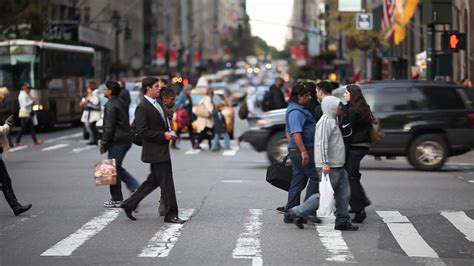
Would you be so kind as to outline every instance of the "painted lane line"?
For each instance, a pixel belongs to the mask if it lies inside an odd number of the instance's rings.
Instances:
[[[467,182],[471,183],[474,183],[474,180],[470,180]]]
[[[324,225],[315,226],[321,242],[325,249],[325,254],[328,254],[324,260],[334,262],[341,263],[357,263],[356,259],[351,252],[342,236],[342,232],[338,230],[334,230],[334,218],[330,218],[326,219],[323,219]]]
[[[14,152],[18,151],[23,150],[29,147],[30,146],[19,146],[21,147],[16,147],[9,149],[9,152]]]
[[[225,156],[235,156],[237,152],[239,149],[239,147],[235,147],[230,150],[228,150],[224,151],[222,155]]]
[[[177,241],[185,224],[165,224],[150,240],[148,244],[141,252],[137,257],[167,257],[173,248]],[[188,220],[192,215],[195,209],[181,209],[179,215],[181,219]]]
[[[83,135],[83,133],[74,133],[76,134],[72,134],[59,137],[46,140],[44,141],[47,143],[51,143],[56,141],[79,137]]]
[[[42,149],[42,151],[48,151],[58,149],[69,146],[69,144],[66,144],[62,143],[64,144],[59,144],[48,147]]]
[[[410,222],[407,217],[403,216],[397,211],[377,211],[377,213],[383,220],[387,225],[392,234],[400,246],[409,257],[435,258],[439,258],[438,254],[425,242],[416,229]]]
[[[89,146],[82,147],[80,148],[76,148],[71,151],[74,153],[79,153],[83,151],[89,150],[97,148],[96,146],[91,145]]]
[[[262,226],[261,217],[264,212],[260,209],[248,209],[251,215],[248,217],[248,221],[245,225],[245,231],[240,234],[237,240],[235,249],[234,249],[232,254],[232,258],[237,259],[252,259],[252,266],[263,265],[262,253],[261,248],[260,237]]]
[[[441,214],[443,216],[457,228],[469,241],[474,242],[474,220],[469,217],[465,214],[465,212],[460,211],[458,212],[442,211]]]
[[[196,155],[200,153],[202,151],[199,149],[191,149],[187,151],[184,153],[187,155]]]
[[[60,241],[50,248],[41,254],[41,256],[69,256],[78,248],[88,240],[92,238],[102,230],[110,223],[116,219],[119,215],[120,211],[119,209],[111,209],[103,212],[98,216],[94,218],[85,224],[79,229],[74,233],[70,235],[66,238]]]

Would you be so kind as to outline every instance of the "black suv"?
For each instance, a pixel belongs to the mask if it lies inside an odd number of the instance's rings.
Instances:
[[[422,170],[437,170],[442,167],[448,157],[465,153],[474,148],[474,89],[462,87],[453,83],[436,81],[384,81],[367,83],[360,85],[364,95],[374,114],[381,119],[381,124],[385,132],[385,138],[381,141],[373,144],[368,153],[375,156],[406,156],[411,164],[416,168]],[[266,113],[259,119],[254,122],[249,131],[244,134],[244,141],[249,142],[258,151],[267,151],[267,156],[271,162],[280,161],[287,152],[284,120],[285,108]],[[336,97],[341,98],[345,88],[341,87],[333,92]]]

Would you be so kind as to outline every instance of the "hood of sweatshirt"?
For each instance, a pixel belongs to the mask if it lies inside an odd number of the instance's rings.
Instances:
[[[332,118],[336,118],[339,105],[341,102],[341,100],[334,96],[328,96],[324,97],[321,104],[322,113]]]

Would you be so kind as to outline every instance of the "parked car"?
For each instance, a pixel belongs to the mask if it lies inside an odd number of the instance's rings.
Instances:
[[[225,106],[222,112],[225,118],[227,131],[231,139],[233,139],[234,131],[234,112],[231,101],[227,96],[225,90],[216,89],[214,92],[213,101],[215,105],[219,102],[223,102]],[[190,94],[193,104],[193,111],[201,100],[206,94],[208,88],[196,88],[191,90],[191,94]],[[173,129],[177,131],[177,124],[175,116],[173,119]],[[193,129],[196,130],[196,123],[194,120],[193,125]],[[182,132],[187,132],[187,128],[184,128]]]
[[[373,144],[368,153],[375,156],[405,156],[414,167],[420,170],[438,170],[443,166],[449,156],[459,155],[467,152],[474,148],[474,90],[462,87],[450,82],[428,81],[380,81],[360,85],[366,99],[374,115],[380,118],[386,137],[381,141]],[[287,154],[287,141],[284,129],[285,108],[265,113],[244,135],[244,141],[249,142],[256,151],[266,151],[268,159],[272,162],[279,161]],[[332,93],[337,97],[341,98],[345,88],[341,87]]]

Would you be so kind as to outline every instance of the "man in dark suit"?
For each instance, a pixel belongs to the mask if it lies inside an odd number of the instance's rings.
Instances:
[[[136,209],[140,201],[159,186],[161,187],[162,198],[165,208],[164,222],[171,223],[185,223],[178,216],[178,209],[173,179],[172,172],[172,166],[169,148],[169,140],[176,140],[176,134],[170,130],[170,126],[163,107],[159,100],[160,92],[159,80],[153,77],[147,77],[142,82],[142,89],[145,97],[137,107],[135,113],[135,124],[138,135],[142,137],[142,161],[150,164],[150,173],[147,179],[137,190],[133,195],[121,204],[128,218],[136,221],[131,212]]]

